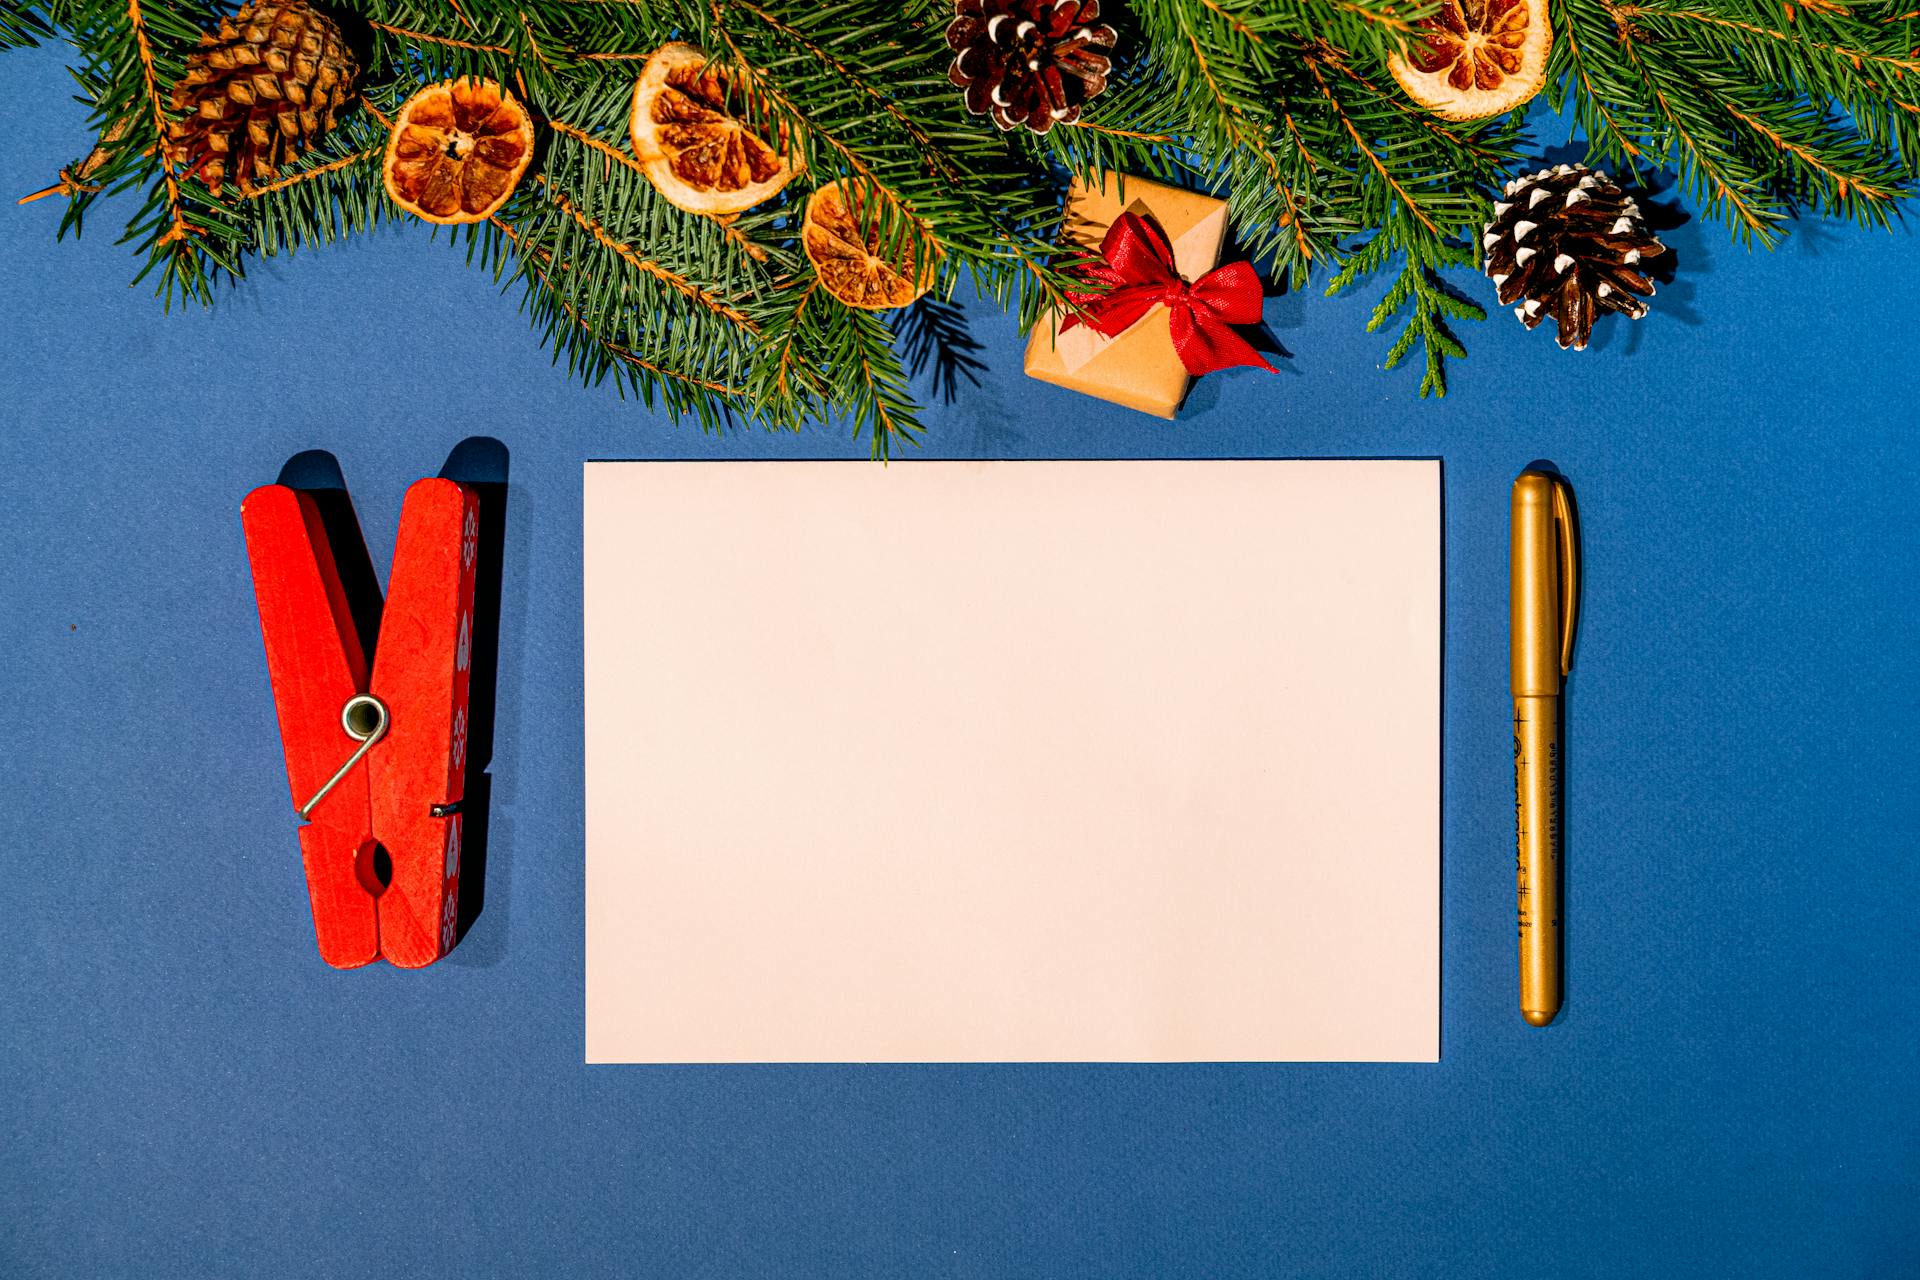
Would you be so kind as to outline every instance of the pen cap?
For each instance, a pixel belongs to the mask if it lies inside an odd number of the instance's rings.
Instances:
[[[1570,498],[1564,478],[1529,469],[1514,482],[1511,506],[1511,683],[1513,696],[1558,696],[1570,664],[1578,585]]]

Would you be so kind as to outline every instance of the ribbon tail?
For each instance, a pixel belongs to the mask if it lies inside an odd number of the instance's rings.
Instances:
[[[1169,316],[1170,333],[1174,348],[1189,372],[1196,377],[1227,368],[1245,366],[1261,368],[1273,373],[1279,372],[1242,337],[1210,310],[1188,306],[1171,308]]]

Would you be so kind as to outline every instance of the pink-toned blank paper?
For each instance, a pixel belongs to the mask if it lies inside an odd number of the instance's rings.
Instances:
[[[584,480],[587,863],[586,1059],[590,1062],[1438,1060],[1440,531],[1438,464],[1425,461],[907,462],[589,463]]]

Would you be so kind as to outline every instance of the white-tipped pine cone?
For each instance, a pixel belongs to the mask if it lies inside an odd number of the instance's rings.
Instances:
[[[954,17],[947,30],[947,42],[957,52],[949,74],[951,82],[964,89],[967,109],[974,114],[987,114],[1003,132],[1021,126],[1042,135],[1056,124],[1077,121],[1083,106],[1105,90],[1116,34],[1112,27],[1099,22],[1099,0],[954,0]]]
[[[1498,287],[1498,296],[1530,330],[1550,315],[1556,320],[1559,347],[1585,349],[1596,317],[1608,311],[1636,319],[1646,314],[1655,287],[1644,266],[1668,251],[1648,228],[1636,202],[1604,173],[1579,165],[1562,164],[1508,182],[1484,233],[1485,271]]]

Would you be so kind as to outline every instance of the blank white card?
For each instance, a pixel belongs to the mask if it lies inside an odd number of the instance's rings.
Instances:
[[[586,1052],[588,1062],[1438,1060],[1441,529],[1439,464],[1429,461],[906,462],[591,463],[585,468]]]

